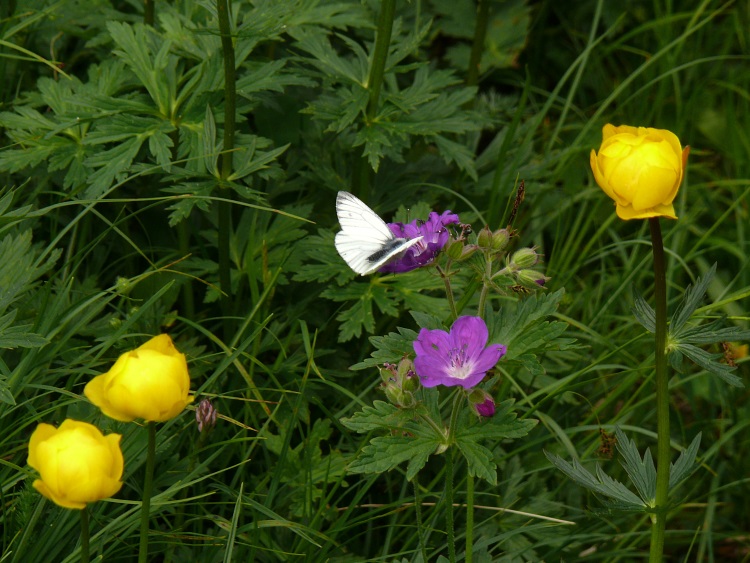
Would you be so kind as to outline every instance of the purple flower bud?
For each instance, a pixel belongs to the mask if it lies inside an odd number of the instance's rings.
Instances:
[[[492,398],[488,398],[485,402],[478,404],[474,405],[477,414],[482,417],[488,418],[492,417],[495,413],[495,403]]]
[[[215,426],[217,417],[217,412],[209,399],[207,398],[201,400],[196,410],[196,419],[199,431],[200,432],[211,430]]]
[[[468,397],[470,403],[475,413],[481,417],[488,418],[492,417],[496,412],[494,398],[488,393],[480,389],[473,389]]]

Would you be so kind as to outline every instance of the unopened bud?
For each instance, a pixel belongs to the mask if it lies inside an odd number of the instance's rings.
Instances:
[[[540,272],[533,270],[522,270],[518,272],[518,280],[521,285],[532,288],[544,287],[546,283],[550,278]]]
[[[529,269],[538,263],[539,259],[538,255],[533,248],[522,248],[514,253],[512,256],[511,261],[518,269]]]
[[[481,248],[492,248],[492,233],[489,226],[485,226],[477,235],[477,245]]]
[[[469,401],[475,413],[480,417],[489,418],[495,414],[495,402],[492,396],[488,393],[480,389],[473,389],[469,395]]]
[[[510,240],[510,232],[506,229],[500,229],[492,233],[492,239],[491,246],[492,250],[497,251],[503,251],[507,246]]]
[[[464,242],[462,241],[451,238],[443,249],[446,254],[453,260],[459,260],[463,253],[464,246]]]
[[[196,410],[196,420],[199,432],[208,431],[212,429],[215,426],[217,417],[217,412],[209,399],[207,398],[201,400]]]

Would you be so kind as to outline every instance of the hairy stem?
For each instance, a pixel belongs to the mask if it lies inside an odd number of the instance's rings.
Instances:
[[[474,477],[469,473],[467,473],[467,480],[466,521],[466,536],[465,559],[465,563],[472,563],[473,555],[473,525],[474,521],[473,517],[474,499]]]

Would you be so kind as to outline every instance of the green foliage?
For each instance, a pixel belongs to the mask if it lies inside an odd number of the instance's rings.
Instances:
[[[736,387],[744,387],[742,379],[732,373],[737,367],[716,361],[725,356],[720,353],[710,353],[696,346],[698,343],[703,345],[750,339],[750,331],[735,327],[721,327],[720,320],[701,325],[686,325],[702,301],[716,270],[715,263],[704,276],[698,278],[695,285],[686,287],[683,299],[675,310],[670,323],[668,348],[670,364],[678,371],[682,371],[682,358],[686,357],[701,368],[717,376],[729,385]],[[653,333],[655,329],[655,313],[648,303],[634,289],[634,312],[638,320],[648,331]]]
[[[419,404],[412,409],[400,408],[382,401],[375,401],[372,407],[367,406],[352,416],[341,421],[347,428],[359,433],[378,432],[388,434],[374,438],[346,468],[352,473],[380,473],[392,470],[402,463],[407,462],[406,479],[411,481],[424,467],[429,457],[434,454],[453,455],[452,450],[445,452],[454,443],[465,459],[469,474],[480,477],[492,485],[497,485],[497,467],[492,451],[479,442],[523,438],[536,425],[536,420],[516,420],[516,413],[512,411],[513,401],[509,400],[497,405],[495,414],[487,420],[479,421],[477,417],[460,416],[458,426],[452,433],[442,430],[444,426],[439,412],[427,405],[436,405],[437,393],[436,389],[422,389]]]
[[[654,505],[656,486],[656,470],[649,448],[641,458],[633,439],[629,440],[618,426],[615,430],[618,451],[622,457],[621,463],[627,474],[637,491],[637,495],[620,482],[606,474],[597,463],[595,467],[595,476],[576,459],[569,463],[556,455],[544,452],[548,459],[559,469],[575,482],[602,497],[604,502],[611,508],[623,510],[648,512]],[[675,462],[670,465],[669,489],[672,490],[698,468],[695,462],[702,435],[698,433],[688,448],[683,451]]]
[[[454,528],[458,559],[473,538],[475,561],[576,561],[594,545],[603,559],[643,560],[649,542],[647,508],[652,496],[653,460],[619,431],[620,464],[604,465],[611,448],[598,430],[618,425],[647,441],[655,428],[649,335],[653,328],[651,256],[643,221],[620,222],[590,176],[588,156],[606,122],[669,128],[694,149],[675,205],[679,220],[665,222],[670,330],[672,444],[683,451],[672,465],[667,557],[676,560],[719,560],[744,549],[750,522],[743,469],[750,454],[748,403],[742,387],[750,374],[742,346],[750,338],[748,242],[750,74],[746,66],[748,6],[713,2],[647,3],[482,2],[487,17],[471,2],[397,2],[381,81],[373,76],[382,2],[304,0],[229,2],[237,94],[232,115],[225,94],[225,60],[215,0],[155,0],[153,23],[145,22],[144,2],[92,0],[0,1],[0,427],[3,560],[12,561],[80,561],[79,514],[45,501],[31,485],[35,473],[26,465],[28,440],[36,425],[74,418],[123,435],[125,485],[115,499],[90,505],[92,558],[130,562],[136,549],[146,446],[141,426],[108,420],[82,396],[85,383],[151,336],[167,331],[188,359],[193,393],[215,404],[220,416],[211,433],[197,433],[192,409],[158,427],[156,473],[149,541],[152,560],[449,561],[445,484],[447,455],[453,455]],[[482,227],[505,228],[521,179],[527,186],[506,252],[534,246],[544,261],[536,267],[551,279],[531,294],[509,274],[497,277],[484,302],[478,296],[488,273],[478,255],[398,275],[359,277],[335,253],[335,193],[350,190],[387,220],[410,221],[451,209],[475,230],[465,243],[474,244]],[[480,386],[498,402],[495,417],[479,419],[463,403],[452,425],[453,403],[444,391],[421,389],[416,407],[385,403],[376,369],[412,357],[419,328],[446,329],[455,318],[444,293],[451,285],[458,315],[483,313],[493,342],[507,345],[508,353]],[[590,492],[623,511],[590,511]],[[224,157],[228,124],[236,125],[231,159]],[[473,525],[466,519],[473,486]],[[644,294],[627,299],[632,286]]]

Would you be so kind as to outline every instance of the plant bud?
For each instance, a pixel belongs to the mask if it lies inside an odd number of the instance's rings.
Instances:
[[[516,265],[518,269],[528,269],[537,264],[539,260],[538,255],[533,248],[523,248],[512,254],[511,262]]]

